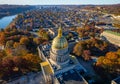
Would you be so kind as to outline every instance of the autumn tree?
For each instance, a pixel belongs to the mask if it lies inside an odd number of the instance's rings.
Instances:
[[[47,40],[43,38],[39,37],[40,38],[35,38],[32,40],[36,43],[35,44],[39,45],[40,44],[44,44],[42,43],[47,42]]]
[[[22,56],[27,54],[28,52],[28,50],[27,50],[25,45],[17,45],[15,49],[14,50],[14,55],[18,56]]]
[[[12,57],[5,57],[2,61],[2,68],[3,66],[2,70],[4,78],[6,76],[10,77],[8,76],[12,76],[14,65],[14,61],[13,63]]]
[[[116,53],[120,56],[120,49],[118,49]]]
[[[99,65],[102,66],[103,65],[103,61],[105,57],[104,56],[100,56],[97,60],[97,61],[96,65],[99,66]]]
[[[22,37],[20,40],[20,44],[27,45],[29,42],[29,38],[27,37]]]
[[[4,32],[0,32],[0,44],[5,45],[6,41],[5,33]]]
[[[109,52],[106,54],[106,58],[112,60],[113,61],[117,60],[118,56],[115,52]]]
[[[41,61],[39,57],[40,56],[37,56],[32,54],[28,54],[23,57],[23,58],[29,62],[30,68],[32,70],[38,71],[40,68],[39,64]]]
[[[28,61],[21,56],[14,56],[13,58],[14,66],[15,64],[14,71],[16,71],[24,73],[29,70],[26,69],[29,69],[30,66],[28,62]]]
[[[89,60],[90,60],[91,56],[90,58],[91,54],[90,50],[84,50],[83,53],[83,57],[86,61]]]
[[[40,29],[39,32],[39,36],[47,40],[49,40],[50,37],[49,36],[48,32],[43,29]]]
[[[14,42],[13,47],[16,48],[20,46],[20,43],[18,42]]]
[[[25,59],[35,64],[40,63],[41,60],[40,60],[39,56],[37,56],[32,54],[28,54],[24,56]]]
[[[80,43],[77,43],[74,47],[73,53],[77,55],[77,56],[81,56],[83,52],[83,47],[84,43],[82,42],[78,42]]]
[[[6,42],[6,44],[5,48],[13,48],[13,44],[14,44],[13,40],[10,40]]]
[[[96,65],[102,67],[103,68],[108,72],[112,73],[116,73],[116,74],[120,73],[119,68],[120,70],[120,56],[115,52],[108,52],[108,54],[107,52],[105,56],[100,56],[97,61]]]
[[[5,56],[6,58],[6,52],[2,50],[0,52],[0,62]]]

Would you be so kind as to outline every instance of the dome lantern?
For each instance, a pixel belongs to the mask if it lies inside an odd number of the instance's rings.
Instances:
[[[62,37],[62,29],[63,28],[59,27],[58,32],[58,37]]]

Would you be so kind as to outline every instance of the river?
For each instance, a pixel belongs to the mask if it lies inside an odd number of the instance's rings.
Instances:
[[[0,19],[0,28],[6,28],[17,15],[13,15],[11,16],[7,16]]]

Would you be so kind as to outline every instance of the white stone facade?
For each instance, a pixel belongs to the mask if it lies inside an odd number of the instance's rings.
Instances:
[[[50,52],[50,59],[59,64],[62,63],[63,63],[69,60],[69,55],[68,46],[67,48],[61,49],[54,49],[52,48]]]

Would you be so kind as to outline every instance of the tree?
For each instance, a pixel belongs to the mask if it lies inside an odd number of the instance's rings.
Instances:
[[[5,49],[5,51],[7,55],[8,56],[12,56],[13,54],[13,50],[9,48],[10,49]]]
[[[73,53],[77,55],[77,56],[81,56],[83,52],[83,46],[81,46],[85,43],[82,42],[78,42],[80,43],[77,43],[74,47]]]
[[[6,48],[12,48],[14,43],[13,40],[10,40],[6,42]]]
[[[1,60],[0,62],[0,78],[2,78],[3,74],[3,68]]]
[[[47,33],[44,29],[40,29],[39,32],[39,36],[43,38],[44,39],[49,40],[50,36],[49,37],[48,31]]]
[[[95,37],[95,33],[94,32],[90,32],[90,36],[94,38]]]
[[[103,64],[110,66],[112,63],[113,62],[109,59],[104,58],[106,59],[103,60]]]
[[[91,54],[90,50],[84,50],[83,53],[83,58],[86,60],[90,60],[91,56],[90,58]]]
[[[66,37],[68,40],[72,38],[73,38],[73,34],[71,33],[69,33]]]
[[[40,38],[34,38],[33,41],[36,42],[34,43],[38,45],[43,43],[45,40],[46,39]]]
[[[23,57],[28,61],[33,62],[31,63],[37,64],[38,63],[39,64],[41,60],[40,60],[39,56],[37,56],[32,54],[28,54]]]
[[[26,61],[27,59],[27,63],[28,62],[30,67],[28,68],[31,70],[38,71],[40,68],[39,64],[41,61],[39,57],[40,56],[37,56],[32,54],[28,54],[23,57]]]
[[[0,62],[5,56],[6,58],[6,52],[1,50],[0,53]]]
[[[107,73],[114,74],[118,74],[119,76],[120,70],[119,72],[120,66],[120,56],[116,54],[118,53],[116,52],[108,52],[108,54],[107,52],[105,56],[100,56],[97,61],[96,65],[103,68],[106,72],[107,70]]]
[[[13,47],[16,48],[20,46],[20,43],[18,42],[14,42]]]
[[[28,50],[27,50],[25,45],[17,45],[15,49],[14,50],[14,55],[19,56],[23,56],[27,54],[28,52]]]
[[[100,56],[97,60],[96,66],[97,65],[102,65],[103,64],[103,60],[106,58],[104,56]]]
[[[80,33],[79,34],[80,38],[83,38],[84,37],[84,33],[82,32]]]
[[[109,52],[106,54],[106,58],[112,60],[113,61],[117,60],[118,56],[115,52]]]
[[[22,37],[20,40],[20,44],[27,45],[29,42],[29,38],[27,37]]]
[[[5,68],[6,67],[10,68],[14,67],[14,63],[12,59],[12,57],[8,57],[10,56],[6,57],[2,60],[2,63]]]
[[[13,57],[13,61],[15,65],[15,69],[17,69],[17,71],[23,72],[23,74],[26,69],[28,69],[30,67],[29,63],[27,62],[27,60],[25,60],[22,56],[15,56]],[[16,70],[15,71],[16,71]]]
[[[22,66],[23,62],[22,63],[23,59],[22,56],[14,56],[13,59],[15,66],[21,68],[23,65]]]
[[[117,61],[120,68],[120,58],[117,59]]]
[[[11,76],[13,72],[14,64],[13,59],[12,61],[12,57],[5,57],[2,61],[2,65],[3,69],[2,70],[4,78],[6,76]]]
[[[104,47],[107,47],[109,43],[104,41],[103,44]]]
[[[120,56],[120,49],[118,49],[116,53]]]
[[[85,31],[90,31],[90,26],[86,25],[85,27]]]
[[[5,45],[6,41],[5,33],[3,32],[1,32],[0,35],[0,44]]]

